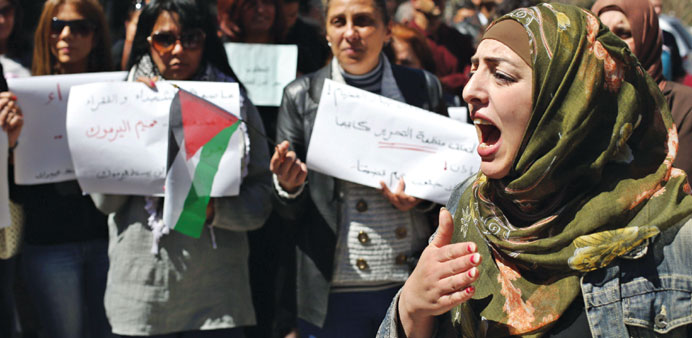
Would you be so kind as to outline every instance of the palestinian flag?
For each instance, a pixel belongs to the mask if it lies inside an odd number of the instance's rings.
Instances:
[[[242,120],[210,102],[180,88],[171,103],[170,113],[168,158],[163,215],[163,221],[168,227],[195,238],[199,238],[206,220],[206,210],[210,199],[214,177],[218,170],[221,159],[229,144],[231,138]]]

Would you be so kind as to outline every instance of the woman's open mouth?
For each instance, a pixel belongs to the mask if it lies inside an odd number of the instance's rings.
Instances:
[[[482,157],[485,157],[491,155],[497,151],[501,142],[501,133],[500,129],[490,122],[484,119],[478,118],[474,118],[473,121],[479,135],[479,144],[477,150],[478,154]]]

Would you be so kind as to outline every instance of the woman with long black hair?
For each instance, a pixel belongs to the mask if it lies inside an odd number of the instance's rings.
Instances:
[[[105,300],[106,311],[114,333],[126,336],[186,337],[244,337],[241,327],[255,324],[248,277],[248,247],[246,231],[262,226],[271,209],[270,196],[270,174],[268,170],[268,150],[259,133],[241,126],[245,151],[241,163],[243,175],[239,196],[210,199],[206,224],[198,240],[174,231],[167,234],[161,227],[161,198],[136,196],[94,196],[97,206],[109,215],[110,244],[109,256],[111,261]],[[155,87],[155,81],[178,80],[237,82],[216,32],[214,22],[205,8],[190,0],[154,0],[144,7],[140,15],[129,66],[129,81],[138,80]],[[262,131],[261,121],[255,108],[245,95],[241,87],[241,113],[243,120]]]

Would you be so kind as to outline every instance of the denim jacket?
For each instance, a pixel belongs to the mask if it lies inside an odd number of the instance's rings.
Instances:
[[[692,218],[688,218],[677,226],[661,234],[647,246],[646,251],[641,258],[621,258],[618,263],[603,269],[588,273],[581,278],[582,293],[584,297],[585,309],[592,335],[596,337],[690,337],[692,333],[692,270]]]
[[[590,330],[593,337],[642,337],[692,337],[692,215],[675,226],[660,234],[652,241],[636,249],[626,257],[622,257],[606,268],[587,273],[581,279],[581,288]],[[378,332],[377,338],[392,338],[403,337],[398,320],[397,306],[399,295],[397,294]],[[448,315],[441,315],[436,322],[437,326],[433,337],[459,337],[452,325]],[[456,187],[449,200],[447,207],[453,215],[461,194],[472,181],[473,177]]]

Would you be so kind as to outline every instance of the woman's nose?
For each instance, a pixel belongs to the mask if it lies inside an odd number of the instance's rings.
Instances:
[[[72,35],[71,32],[70,26],[69,25],[65,25],[59,35],[59,38],[62,39],[66,38],[67,37]]]
[[[174,47],[170,53],[174,55],[182,53],[184,50],[182,43],[180,40],[181,39],[177,39],[174,44]]]
[[[356,28],[352,23],[348,23],[346,27],[346,29],[344,33],[344,37],[350,40],[357,38],[359,36],[358,32]]]
[[[465,102],[471,104],[475,102],[477,104],[486,102],[488,97],[484,82],[481,75],[477,72],[473,75],[472,75],[468,82],[464,87],[462,93],[462,97]]]

